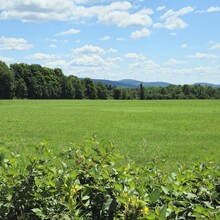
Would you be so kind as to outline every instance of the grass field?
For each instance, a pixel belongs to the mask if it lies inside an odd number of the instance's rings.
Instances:
[[[145,164],[151,158],[166,159],[168,166],[180,163],[199,161],[213,160],[220,164],[220,101],[209,100],[197,101],[117,101],[110,100],[106,101],[72,100],[12,100],[6,101],[0,100],[0,151],[17,152],[21,153],[24,157],[31,153],[31,145],[47,140],[53,151],[57,151],[68,146],[70,142],[77,143],[81,143],[85,140],[97,135],[98,140],[112,140],[116,143],[118,152],[125,157],[126,163],[129,159],[141,164]]]

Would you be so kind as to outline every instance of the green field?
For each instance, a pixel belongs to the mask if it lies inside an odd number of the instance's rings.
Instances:
[[[142,165],[153,158],[159,160],[166,159],[168,165],[173,165],[179,163],[213,160],[220,164],[220,101],[211,100],[175,101],[116,101],[110,100],[106,101],[72,100],[12,100],[6,101],[0,100],[0,151],[18,152],[25,156],[31,153],[31,145],[41,142],[46,140],[52,150],[57,151],[68,146],[71,142],[76,143],[80,143],[96,134],[98,140],[108,141],[110,139],[116,143],[118,152],[125,157],[125,164],[129,160],[133,160]]]

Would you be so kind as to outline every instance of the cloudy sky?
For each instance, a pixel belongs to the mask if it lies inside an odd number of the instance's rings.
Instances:
[[[0,59],[8,64],[13,63],[36,63],[53,68],[61,68],[66,75],[75,75],[79,77],[85,77],[114,80],[127,79],[134,79],[148,82],[157,81],[162,81],[179,84],[201,82],[220,83],[220,0],[205,1],[197,0],[184,0],[180,1],[170,0],[127,0],[123,1],[97,0],[0,0]]]

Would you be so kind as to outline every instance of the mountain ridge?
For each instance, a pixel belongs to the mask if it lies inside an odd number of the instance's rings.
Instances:
[[[129,79],[124,79],[116,81],[112,80],[98,79],[91,79],[95,82],[101,82],[107,85],[115,86],[125,88],[137,88],[142,83],[143,86],[146,87],[166,87],[170,85],[179,85],[177,84],[173,84],[173,83],[157,81],[153,82],[145,82],[137,80]],[[193,85],[210,86],[216,88],[220,88],[220,84],[215,84],[203,82],[197,82],[199,83],[187,84],[189,85]]]

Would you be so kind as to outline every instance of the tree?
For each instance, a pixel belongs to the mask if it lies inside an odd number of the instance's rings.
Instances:
[[[142,83],[140,85],[140,100],[144,100],[145,98],[145,90]]]
[[[100,99],[104,99],[104,100],[108,99],[108,92],[107,88],[103,83],[99,82],[96,84],[97,96],[97,98]]]
[[[7,65],[4,62],[0,61],[0,99],[9,99],[13,97],[13,76],[11,71]]]
[[[97,97],[97,91],[94,83],[92,79],[88,78],[86,78],[84,79],[85,93],[85,98],[90,99],[96,99]]]
[[[116,88],[113,89],[113,98],[117,100],[121,99],[121,93],[122,93],[121,89],[116,87]]]
[[[74,98],[77,99],[83,99],[84,97],[84,86],[81,80],[79,80],[79,78],[75,76],[71,75],[68,78],[70,83],[73,85],[74,92],[75,94]]]
[[[27,86],[26,85],[25,81],[21,78],[16,81],[15,82],[15,97],[18,98],[22,98],[20,99],[27,98],[28,94]]]

